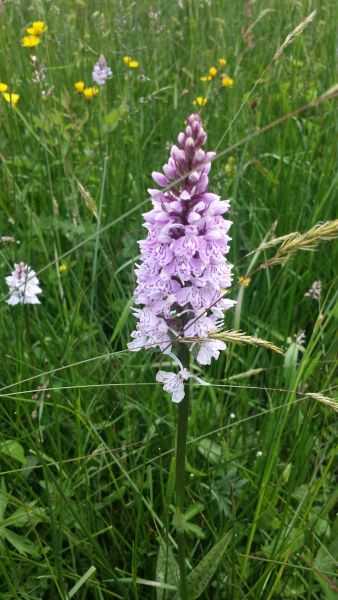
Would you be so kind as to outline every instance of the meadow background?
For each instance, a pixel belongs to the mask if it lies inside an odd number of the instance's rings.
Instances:
[[[170,593],[154,586],[160,538],[172,547],[173,465],[176,408],[155,380],[156,367],[166,365],[161,355],[151,352],[129,353],[126,349],[134,323],[131,311],[137,241],[145,236],[141,214],[149,205],[147,193],[151,171],[160,169],[197,96],[209,99],[201,111],[208,137],[207,149],[222,151],[273,120],[313,100],[337,82],[336,56],[338,7],[335,0],[177,1],[83,0],[0,1],[0,80],[21,97],[15,108],[0,96],[1,349],[0,456],[0,599],[170,599]],[[219,157],[212,165],[210,190],[232,199],[231,259],[235,275],[230,297],[241,296],[235,326],[283,347],[285,357],[255,347],[231,345],[214,366],[199,372],[212,386],[193,386],[188,449],[189,561],[194,566],[227,530],[230,544],[203,599],[330,600],[337,599],[338,530],[336,472],[337,431],[334,407],[306,394],[315,393],[334,399],[336,394],[337,320],[337,245],[324,241],[315,252],[299,252],[283,266],[257,269],[276,249],[253,253],[265,237],[307,230],[317,223],[335,218],[337,209],[337,102],[328,101]],[[43,290],[40,306],[8,306],[5,278],[21,259],[37,270]],[[103,52],[114,74],[99,95],[88,101],[74,90],[74,83],[82,79],[90,86],[92,67]],[[22,48],[20,41],[27,26],[39,18],[49,26],[37,48]],[[315,18],[274,63],[272,57],[288,34],[316,8]],[[221,87],[218,75],[210,82],[199,81],[222,56],[228,61],[223,71],[235,81],[232,87]],[[320,302],[304,295],[315,280],[323,282]],[[235,311],[227,311],[225,328],[234,328]],[[122,60],[128,54],[140,65],[132,70]],[[238,278],[247,274],[250,266],[251,284],[244,288]]]

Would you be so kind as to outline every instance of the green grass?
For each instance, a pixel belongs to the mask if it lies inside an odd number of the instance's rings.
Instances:
[[[14,236],[17,243],[1,243],[0,487],[0,600],[139,599],[170,600],[170,593],[155,593],[156,563],[160,539],[165,540],[175,554],[173,520],[173,451],[177,410],[155,382],[156,367],[166,361],[154,352],[129,353],[126,349],[134,323],[130,309],[134,283],[133,266],[138,253],[137,241],[146,235],[142,225],[151,171],[160,169],[198,94],[209,96],[202,114],[208,134],[208,148],[222,151],[273,120],[311,101],[336,83],[336,27],[338,12],[335,0],[250,2],[198,1],[42,0],[6,1],[0,15],[0,79],[21,96],[15,111],[0,98],[0,179],[1,235]],[[334,242],[323,242],[315,253],[300,252],[282,267],[255,271],[240,308],[240,328],[283,347],[287,358],[250,346],[233,346],[211,367],[200,373],[212,386],[193,385],[189,426],[187,505],[196,508],[188,544],[189,564],[191,568],[229,531],[229,544],[215,576],[201,598],[221,600],[333,600],[337,593],[337,493],[335,475],[337,430],[334,410],[305,393],[336,397],[337,319],[337,248]],[[319,222],[337,217],[337,105],[331,100],[236,148],[232,169],[225,154],[213,163],[210,189],[232,199],[231,261],[235,266],[234,298],[239,294],[238,278],[247,272],[254,251],[274,225],[276,235],[306,230]],[[43,291],[41,306],[7,306],[5,277],[19,259],[28,262],[39,274]],[[73,91],[73,83],[81,78],[90,83],[92,66],[101,52],[106,56],[114,75],[100,95],[88,103]],[[236,80],[233,89],[221,89],[217,80],[207,84],[198,79],[224,55],[228,61],[226,72]],[[19,45],[26,25],[39,18],[49,25],[41,44],[33,52]],[[273,65],[273,55],[286,37],[315,7],[318,11],[313,21]],[[45,98],[40,85],[32,82],[31,53],[46,67]],[[303,296],[314,280],[322,280],[321,304]],[[140,71],[129,71],[121,60],[126,53],[140,60]],[[254,22],[252,49],[240,33]],[[302,349],[293,340],[302,329],[307,335]],[[225,327],[233,328],[234,311],[227,312]],[[256,266],[274,253],[272,249],[260,254]]]

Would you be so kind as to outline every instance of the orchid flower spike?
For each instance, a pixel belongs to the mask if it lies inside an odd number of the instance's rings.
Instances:
[[[169,159],[163,168],[163,172],[154,172],[152,176],[159,189],[149,189],[153,208],[144,215],[144,225],[148,232],[146,239],[139,242],[140,248],[140,262],[136,268],[137,284],[134,295],[134,303],[140,307],[133,310],[138,322],[132,336],[133,340],[128,346],[131,351],[157,347],[166,354],[177,351],[180,337],[203,339],[191,342],[190,349],[196,356],[197,363],[208,366],[225,348],[224,341],[207,339],[208,334],[221,329],[224,312],[236,303],[224,297],[232,281],[231,271],[232,265],[226,260],[230,239],[228,232],[232,222],[222,216],[229,210],[229,202],[208,191],[208,176],[215,153],[202,150],[207,138],[199,113],[188,116],[185,130],[178,135],[177,144],[172,146]],[[164,384],[164,389],[170,393],[174,402],[180,402],[184,397],[184,384],[192,375],[182,366],[177,374],[159,371],[156,379]]]
[[[92,76],[94,82],[101,86],[105,86],[106,82],[112,75],[112,70],[108,66],[105,56],[101,55],[98,60],[93,69]]]
[[[39,281],[34,270],[33,270],[26,264],[22,262],[16,264],[14,269],[10,276],[6,276],[6,282],[9,288],[9,297],[6,303],[10,305],[23,304],[39,304],[40,302],[38,296],[42,291],[40,287]]]

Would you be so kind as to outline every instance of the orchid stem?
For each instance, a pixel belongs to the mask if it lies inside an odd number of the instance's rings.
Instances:
[[[189,394],[190,396],[189,384],[187,384],[184,399],[178,404],[177,423],[176,452],[176,513],[175,518],[177,533],[178,557],[178,562],[180,577],[179,587],[181,600],[189,600],[186,575],[186,543],[184,529],[184,524],[185,486],[185,475],[186,447],[188,426],[189,408]],[[189,350],[187,346],[182,345],[179,353],[179,357],[184,367],[189,369]]]

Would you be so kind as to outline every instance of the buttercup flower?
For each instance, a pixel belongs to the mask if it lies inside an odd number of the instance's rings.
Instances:
[[[224,66],[227,64],[227,60],[226,59],[222,57],[223,58],[219,58],[218,60],[218,64],[223,67]]]
[[[42,291],[40,287],[39,281],[34,270],[33,270],[26,264],[22,262],[15,264],[15,268],[11,274],[12,275],[6,277],[6,282],[9,288],[9,297],[7,301],[8,305],[25,304],[39,304],[40,302],[38,296]]]
[[[27,47],[29,48],[37,46],[41,42],[41,38],[39,36],[33,35],[26,35],[28,36],[24,36],[21,40],[21,43],[23,47]]]
[[[200,77],[200,81],[201,81],[205,82],[210,81],[212,80],[212,76],[208,75],[206,76],[202,76]]]
[[[137,69],[139,66],[139,62],[131,57],[129,56],[124,56],[123,59],[124,64],[130,68],[133,69]]]
[[[36,36],[40,36],[42,34],[47,31],[47,26],[45,22],[43,21],[34,21],[31,26],[30,26],[26,28],[26,32],[30,35]]]
[[[81,80],[76,82],[75,81],[74,86],[75,90],[79,93],[83,93],[83,92],[85,88],[85,82]]]
[[[2,82],[0,82],[0,93],[6,92],[8,89],[8,85]]]
[[[83,93],[84,97],[88,100],[92,100],[91,99],[99,94],[99,88],[95,86],[91,86],[93,87],[85,87],[83,91]]]
[[[217,75],[218,71],[216,67],[212,66],[209,70],[209,75],[212,79],[213,78]]]
[[[229,209],[229,202],[220,200],[219,196],[208,191],[208,176],[215,153],[202,150],[207,138],[199,114],[191,114],[187,120],[186,130],[178,135],[177,144],[172,146],[168,163],[163,166],[163,173],[153,172],[153,180],[161,189],[149,189],[153,207],[150,211],[144,214],[145,226],[148,232],[147,238],[139,243],[141,251],[140,263],[136,268],[137,285],[134,296],[135,305],[141,306],[133,311],[138,321],[136,329],[132,334],[133,341],[128,345],[130,350],[136,351],[142,348],[156,347],[173,358],[180,368],[178,374],[159,371],[157,378],[172,395],[173,401],[180,402],[184,396],[184,382],[193,377],[178,360],[174,353],[181,343],[178,338],[191,338],[190,349],[196,356],[196,361],[203,365],[210,364],[225,347],[224,341],[207,339],[208,333],[217,331],[222,325],[223,312],[236,303],[224,297],[226,289],[232,284],[231,267],[225,256],[230,249],[228,231],[232,223],[221,216]]]
[[[101,86],[105,85],[107,79],[112,76],[112,71],[110,67],[108,67],[105,57],[101,55],[98,61],[94,66],[92,74],[93,81]]]
[[[199,106],[204,106],[206,105],[208,101],[206,97],[201,96],[198,96],[193,100],[193,104]]]
[[[20,95],[15,93],[3,92],[2,95],[6,102],[8,103],[13,107],[15,107],[17,104],[20,98]]]
[[[227,75],[223,75],[221,79],[221,83],[222,87],[233,87],[234,83],[234,79],[233,79]]]

